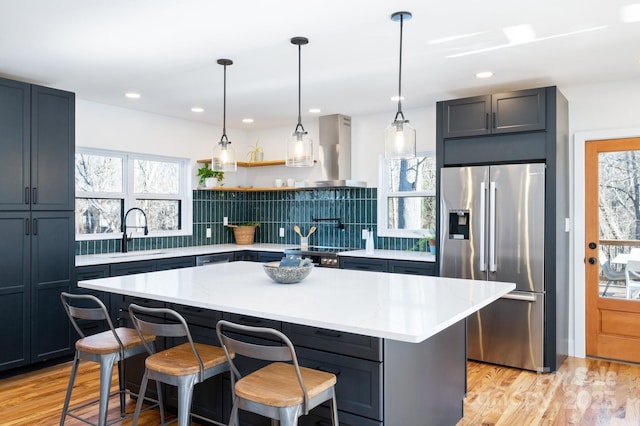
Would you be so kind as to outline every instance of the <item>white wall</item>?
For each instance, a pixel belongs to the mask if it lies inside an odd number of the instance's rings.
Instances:
[[[591,85],[560,88],[569,101],[569,114],[572,155],[571,174],[572,178],[572,264],[570,281],[573,300],[573,320],[570,331],[570,338],[574,342],[572,356],[585,357],[585,259],[584,202],[585,191],[584,182],[584,145],[586,141],[592,140],[640,136],[640,118],[637,113],[640,109],[640,79]]]
[[[192,159],[192,165],[194,180],[194,187],[198,185],[194,172],[200,165],[195,163],[197,159],[211,158],[213,146],[219,141],[223,129],[216,126],[123,108],[77,99],[76,104],[76,146],[110,149],[149,154],[172,156]],[[241,153],[245,151],[247,133],[241,130],[227,129],[228,137]],[[237,185],[238,177],[228,173],[224,180],[229,185]]]
[[[192,162],[193,176],[200,165],[195,160],[210,158],[213,146],[219,141],[222,129],[216,126],[77,99],[76,104],[76,146],[82,146],[190,158]],[[378,186],[378,157],[384,153],[384,131],[394,117],[395,109],[383,114],[352,116],[352,179],[366,181],[369,187]],[[281,160],[285,158],[286,140],[295,129],[295,121],[290,126],[284,127],[250,130],[227,129],[239,161],[248,161],[247,154],[256,141],[264,148],[264,160]],[[252,168],[239,168],[237,173],[225,173],[225,187],[250,186],[263,188],[274,186],[274,180],[292,178],[297,181],[322,179],[320,167],[306,168],[288,168],[280,166]],[[404,115],[417,130],[417,150],[422,151],[435,150],[435,105],[428,108],[405,110]],[[314,148],[317,159],[319,137],[318,128],[318,118],[303,120],[305,129],[314,141]],[[198,184],[194,178],[194,188]]]
[[[352,178],[367,181],[368,186],[378,187],[378,160],[380,155],[384,155],[384,140],[385,130],[394,119],[396,111],[392,106],[389,111],[381,114],[357,116],[352,117]],[[434,151],[436,146],[436,110],[435,104],[429,107],[403,110],[404,116],[416,130],[417,151]]]
[[[247,153],[257,140],[264,151],[264,160],[284,160],[286,155],[286,142],[295,129],[296,125],[295,117],[292,117],[291,125],[283,127],[252,130],[247,133],[247,142],[240,151],[244,154],[238,156],[240,161],[248,161]],[[244,179],[246,185],[258,188],[273,187],[275,179],[281,179],[285,182],[290,178],[300,182],[306,180],[313,181],[322,179],[320,167],[316,166],[312,167],[292,168],[283,166],[260,167],[247,169]],[[314,154],[317,160],[319,143],[318,118],[302,120],[303,127],[313,141],[314,147]]]
[[[378,187],[378,157],[384,154],[384,135],[386,127],[390,124],[395,115],[395,111],[392,107],[388,112],[381,114],[351,116],[352,122],[351,179],[365,181],[369,187]],[[435,104],[431,107],[408,110],[404,110],[405,117],[410,120],[410,124],[416,128],[418,151],[435,151],[435,139],[436,135],[435,124]],[[265,152],[265,160],[283,159],[285,155],[285,141],[295,128],[295,123],[288,127],[255,130],[248,132],[247,140],[250,146],[258,139]],[[248,184],[257,187],[272,186],[273,179],[291,177],[297,180],[322,180],[321,169],[317,166],[311,169],[271,168],[262,168],[254,170],[247,177]],[[318,119],[303,120],[304,126],[314,142],[314,148],[317,159],[319,137],[318,130]]]

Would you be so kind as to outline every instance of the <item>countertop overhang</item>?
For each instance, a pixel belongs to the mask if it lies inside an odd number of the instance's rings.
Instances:
[[[78,283],[79,287],[202,308],[246,315],[412,343],[421,342],[452,325],[516,288],[514,283],[494,282],[326,268],[317,268],[302,282],[295,284],[276,284],[264,274],[262,264],[251,262],[232,262],[204,266],[82,281]]]
[[[277,244],[257,243],[252,245],[220,244],[184,247],[178,248],[164,248],[153,250],[132,251],[124,253],[119,252],[85,255],[76,255],[75,260],[75,266],[79,267],[114,263],[160,259],[187,256],[195,256],[228,252],[235,252],[244,250],[282,252],[288,249],[299,249],[296,244]],[[372,253],[368,253],[364,250],[353,250],[344,248],[344,251],[337,252],[339,256],[352,257],[362,257],[426,262],[435,262],[435,255],[425,252],[377,249]]]

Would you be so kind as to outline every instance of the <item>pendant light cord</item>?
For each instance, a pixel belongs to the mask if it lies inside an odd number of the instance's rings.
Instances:
[[[305,131],[301,121],[301,44],[298,44],[298,122],[294,132],[299,133],[298,128],[300,128],[302,133],[305,133]]]
[[[230,143],[226,134],[226,70],[227,66],[228,65],[224,64],[224,75],[223,82],[224,80],[223,99],[223,133],[221,138],[220,143],[226,143],[224,144]]]
[[[399,60],[399,67],[398,90],[398,110],[395,117],[395,121],[398,121],[398,117],[401,116],[403,121],[406,121],[403,114],[402,109],[401,98],[402,100],[401,91],[401,83],[402,67],[403,33],[403,26],[404,14],[400,14],[400,37]]]

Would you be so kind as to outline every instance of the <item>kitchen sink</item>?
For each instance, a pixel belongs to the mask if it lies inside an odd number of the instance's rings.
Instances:
[[[137,251],[121,253],[111,253],[106,256],[106,257],[111,258],[121,258],[134,257],[147,256],[161,254],[165,253],[165,251],[159,250],[146,250],[142,251]]]

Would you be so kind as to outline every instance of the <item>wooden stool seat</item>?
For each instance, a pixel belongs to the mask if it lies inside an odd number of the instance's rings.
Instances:
[[[299,382],[294,365],[280,362],[276,362],[268,365],[238,380],[235,387],[236,394],[240,397],[248,400],[275,407],[286,407],[304,403],[304,395]],[[300,367],[301,376],[308,393],[309,398],[313,398],[336,384],[336,375],[327,372]]]
[[[183,376],[198,373],[200,370],[200,366],[191,346],[189,342],[167,349],[149,356],[145,361],[145,367],[150,370],[156,371],[163,374],[174,376]],[[222,348],[214,346],[198,343],[194,343],[195,347],[201,358],[204,369],[209,369],[217,365],[224,364],[228,361]]]
[[[214,419],[209,419],[191,412],[193,393],[195,386],[204,381],[229,370],[228,355],[222,348],[206,344],[194,342],[188,325],[184,317],[174,310],[167,308],[152,308],[131,304],[128,309],[130,316],[135,328],[141,335],[148,334],[169,338],[167,345],[176,344],[159,352],[151,345],[144,343],[149,355],[145,360],[145,369],[140,388],[140,394],[144,396],[149,379],[155,381],[158,386],[162,383],[177,387],[178,405],[178,426],[186,426],[191,424],[191,417],[203,420],[210,424],[222,424]],[[142,407],[141,399],[138,399],[134,415],[133,426],[137,425]],[[161,421],[164,426],[164,414],[161,412]]]
[[[76,350],[93,354],[106,354],[120,351],[120,347],[111,330],[88,336],[77,340],[75,346]],[[128,349],[137,346],[141,346],[142,342],[136,330],[132,328],[118,327],[115,331],[122,343],[124,349]],[[148,341],[154,341],[156,336],[146,335],[145,338]]]
[[[115,422],[120,422],[127,417],[125,407],[127,390],[125,386],[125,359],[138,355],[146,353],[145,343],[136,330],[132,328],[114,327],[105,305],[96,296],[85,294],[73,294],[62,291],[61,296],[62,304],[74,328],[80,337],[75,343],[75,353],[69,381],[60,419],[60,426],[64,425],[67,417],[72,417],[82,422],[98,426],[106,426]],[[71,399],[80,360],[95,362],[100,364],[99,396],[97,400],[70,408]],[[120,418],[108,420],[108,413],[109,397],[118,394],[120,401]],[[86,335],[77,320],[97,322],[108,330],[90,335]],[[98,403],[98,420],[96,424],[88,418],[84,418],[80,415],[86,415],[86,407],[94,403]],[[118,366],[118,391],[111,394],[111,385],[113,369],[116,362]],[[155,341],[156,337],[150,334],[143,337],[149,341]],[[140,395],[138,401],[145,399],[144,395]],[[158,392],[161,386],[157,386]]]
[[[240,426],[239,410],[248,411],[272,419],[272,424],[276,423],[282,426],[298,426],[298,417],[310,414],[310,410],[329,401],[332,426],[339,426],[335,389],[337,379],[335,374],[300,366],[293,343],[285,334],[272,328],[258,327],[236,324],[223,319],[216,323],[216,333],[226,355],[231,371],[230,377],[233,402],[228,426]],[[239,370],[236,361],[244,358],[271,362],[263,367],[259,367],[262,363],[252,363],[256,368],[249,372]],[[253,342],[255,338],[264,339],[264,344]]]

